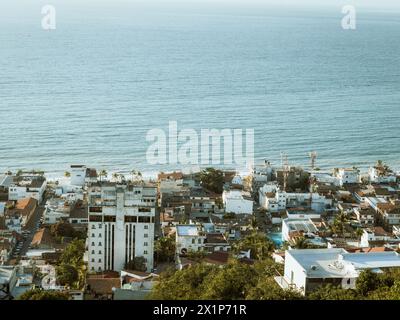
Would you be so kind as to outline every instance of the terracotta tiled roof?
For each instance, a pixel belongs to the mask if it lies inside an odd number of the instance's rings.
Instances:
[[[50,246],[54,244],[54,240],[48,228],[40,228],[35,234],[32,240],[31,245],[34,246],[44,245],[48,245]]]
[[[90,291],[91,291],[97,294],[111,294],[113,293],[112,289],[115,288],[120,288],[120,278],[101,278],[93,277],[89,276],[86,282],[89,287]]]
[[[208,263],[221,265],[227,263],[229,258],[229,254],[228,252],[220,251],[216,251],[212,253],[208,255],[207,255],[204,261]]]

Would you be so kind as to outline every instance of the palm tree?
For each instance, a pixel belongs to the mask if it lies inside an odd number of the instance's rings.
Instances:
[[[361,238],[364,232],[365,231],[361,228],[357,228],[355,232],[356,235],[359,242],[359,246],[360,246]]]
[[[112,174],[112,179],[113,177],[114,181],[118,181],[119,177],[119,174],[115,172]]]
[[[309,248],[309,241],[303,236],[295,238],[291,243],[291,246],[296,249],[305,249]]]
[[[336,217],[334,221],[333,230],[334,232],[343,236],[345,231],[345,226],[348,221],[348,218],[345,212],[340,212]]]
[[[102,181],[102,177],[107,177],[108,174],[106,170],[102,169],[104,170],[101,170],[99,174],[100,178],[100,181]]]
[[[133,169],[133,171],[132,169],[130,173],[132,177],[132,183],[134,181],[134,177],[135,177],[137,173],[136,170]]]

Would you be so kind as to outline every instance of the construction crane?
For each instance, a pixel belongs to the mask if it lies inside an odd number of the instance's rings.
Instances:
[[[315,165],[317,156],[317,152],[314,151],[309,153],[311,168],[313,170],[315,169]]]

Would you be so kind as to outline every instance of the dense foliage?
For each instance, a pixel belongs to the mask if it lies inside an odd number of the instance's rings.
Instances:
[[[144,272],[146,271],[146,260],[144,257],[140,256],[138,256],[131,260],[127,263],[125,265],[125,269],[130,270],[132,270]]]
[[[200,263],[179,271],[170,270],[162,275],[160,281],[154,288],[149,297],[151,299],[191,300],[206,299],[225,300],[246,299],[302,299],[301,295],[291,290],[282,290],[272,277],[280,266],[275,263],[270,258],[253,264],[242,263],[236,260],[230,261],[226,266],[222,267]]]
[[[261,300],[297,300],[301,299],[318,300],[363,300],[367,299],[380,300],[400,300],[400,270],[392,270],[379,274],[367,270],[362,272],[357,280],[355,289],[343,289],[330,284],[321,287],[305,297],[295,290],[283,290],[275,281],[274,276],[283,272],[283,266],[275,263],[272,259],[268,258],[252,264],[243,263],[233,259],[223,267],[201,263],[179,271],[171,270],[162,274],[159,282],[155,286],[149,296],[150,299],[189,300],[205,299],[226,300],[242,299]]]
[[[167,237],[162,237],[156,240],[155,243],[154,250],[155,260],[157,263],[162,262],[169,262],[174,261],[175,253],[176,249],[175,244],[175,239],[172,235]]]
[[[224,180],[224,176],[222,171],[214,168],[207,168],[203,170],[202,170],[200,174],[200,181],[202,186],[208,190],[218,194],[222,194],[223,190]]]
[[[85,245],[84,240],[75,239],[66,247],[61,256],[58,262],[58,266],[56,267],[57,277],[58,282],[62,285],[67,285],[72,288],[80,288],[84,284],[85,274],[86,267],[84,263],[83,258],[85,250]]]
[[[66,293],[61,292],[57,291],[47,291],[40,289],[30,289],[21,295],[18,299],[19,300],[69,300],[70,298],[68,294]]]
[[[250,250],[250,258],[255,259],[261,260],[270,257],[275,247],[273,242],[265,236],[266,235],[255,231],[238,241],[234,246],[234,252],[239,253],[242,251],[246,251]]]

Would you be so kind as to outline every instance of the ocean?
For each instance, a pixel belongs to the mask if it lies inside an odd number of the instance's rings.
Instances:
[[[254,129],[255,140],[254,149],[256,161],[267,159],[280,166],[280,152],[288,154],[289,164],[308,165],[310,150],[318,153],[317,166],[323,168],[350,166],[368,167],[380,159],[400,169],[400,11],[357,11],[357,30],[343,30],[341,26],[341,6],[315,8],[226,6],[176,9],[147,6],[136,8],[134,4],[93,4],[79,5],[62,1],[55,4],[57,11],[57,29],[48,31],[41,30],[41,1],[21,7],[13,3],[14,9],[0,8],[0,136],[0,170],[39,169],[52,173],[62,173],[72,164],[84,164],[121,172],[133,169],[150,172],[180,169],[179,165],[150,165],[145,157],[149,142],[145,139],[147,131],[155,128],[168,129],[168,121],[177,121],[179,128],[203,129],[248,128]]]

